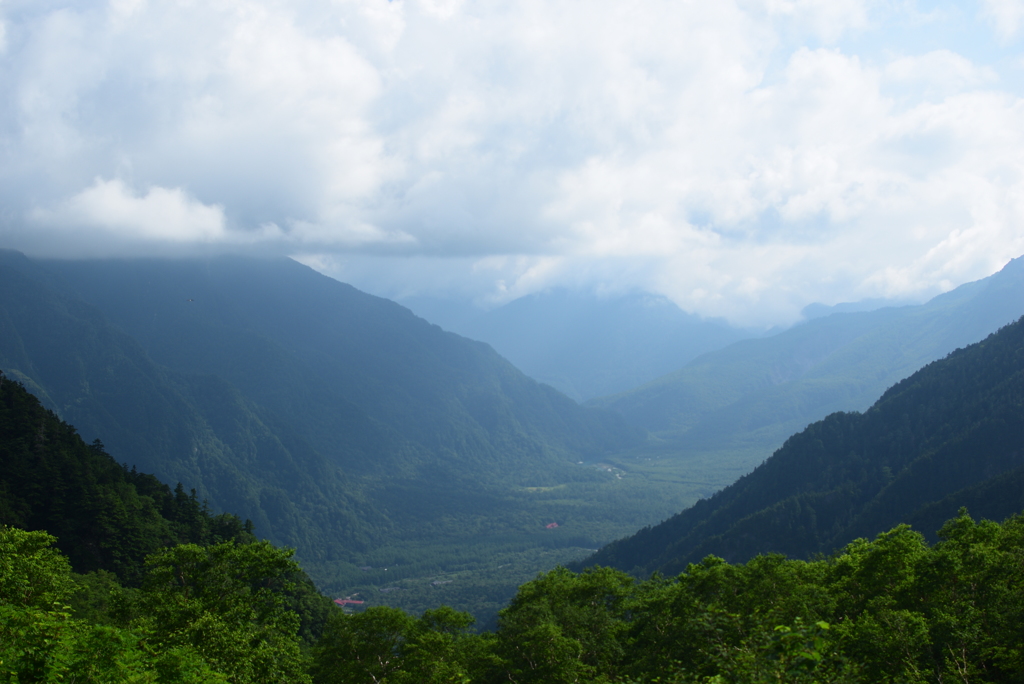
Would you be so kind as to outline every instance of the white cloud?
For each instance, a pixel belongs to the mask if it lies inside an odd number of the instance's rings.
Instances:
[[[67,7],[25,4],[4,14],[8,49],[0,63],[0,196],[8,245],[46,254],[55,234],[90,236],[90,253],[163,251],[168,245],[253,246],[303,257],[373,290],[392,296],[430,288],[500,301],[551,285],[656,290],[694,311],[767,324],[792,320],[809,301],[878,296],[920,296],[991,272],[1024,249],[1022,100],[999,64],[1012,62],[1005,48],[987,61],[951,45],[916,53],[900,42],[891,4],[853,0],[743,0],[706,3],[651,0],[640,5],[613,2],[404,0],[150,2],[146,0],[83,1]],[[1020,28],[1015,6],[988,0],[987,12],[1008,41]],[[948,19],[935,14],[927,28],[936,35]]]
[[[863,0],[760,0],[765,11],[771,16],[787,18],[808,29],[827,42],[833,42],[852,29],[864,29],[868,24],[868,3]]]
[[[1024,0],[981,0],[982,14],[990,23],[997,37],[1002,41],[1008,41],[1016,36],[1024,24]]]
[[[883,72],[885,80],[892,85],[902,87],[924,86],[933,89],[941,89],[939,94],[946,95],[973,88],[992,85],[999,80],[993,68],[976,65],[964,57],[949,50],[943,49],[928,52],[924,54],[898,58],[886,64]]]
[[[928,109],[929,104],[941,104],[959,95],[988,91],[998,87],[1000,78],[993,68],[976,64],[959,55],[948,50],[938,50],[919,55],[896,58],[885,65],[881,72],[882,94],[894,102],[895,109]],[[933,148],[933,154],[938,150]]]
[[[133,239],[178,242],[208,242],[222,240],[227,236],[223,208],[219,206],[208,206],[191,198],[180,188],[151,187],[143,194],[134,193],[120,179],[106,180],[97,178],[92,186],[75,195],[55,209],[36,209],[31,216],[39,224],[57,226],[63,229],[95,229]]]

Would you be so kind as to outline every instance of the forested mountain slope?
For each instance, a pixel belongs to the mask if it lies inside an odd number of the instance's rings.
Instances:
[[[1024,370],[1024,322],[1023,318],[983,340],[931,364],[889,389],[866,413],[835,413],[791,437],[772,457],[741,480],[666,521],[605,547],[586,562],[646,573],[658,570],[672,574],[711,553],[732,561],[744,561],[760,553],[778,552],[798,557],[831,552],[856,537],[871,536],[901,522],[914,522],[930,532],[961,505],[971,504],[973,514],[1000,520],[1024,508]]]
[[[76,574],[100,573],[91,584],[101,587],[108,583],[101,574],[110,572],[123,586],[138,587],[146,575],[146,558],[178,544],[194,544],[207,547],[227,542],[244,545],[257,542],[251,523],[231,513],[214,514],[198,499],[194,490],[187,494],[180,484],[173,490],[153,476],[117,463],[105,450],[99,439],[88,446],[73,428],[43,406],[21,384],[0,373],[0,501],[0,525],[54,534],[57,548],[67,557]],[[301,621],[300,633],[310,642],[321,633],[331,603],[318,593],[306,574],[297,570],[287,576],[292,588],[282,592],[290,609],[296,612]]]
[[[47,531],[58,537],[58,546],[79,573],[105,569],[130,584],[140,580],[144,556],[176,543],[213,543],[247,535],[252,528],[231,514],[210,515],[193,494],[186,493],[180,486],[174,492],[154,477],[118,464],[105,452],[101,441],[86,445],[75,430],[46,409],[17,382],[0,374],[0,515],[0,524],[31,530]]]
[[[338,453],[340,435],[348,442],[360,423],[373,425],[375,429],[362,428],[358,448],[365,452],[339,455],[345,469],[378,471],[421,464],[409,474],[430,478],[448,462],[448,476],[475,479],[477,465],[516,473],[525,465],[563,463],[582,455],[595,455],[635,443],[642,434],[598,412],[583,410],[560,394],[525,377],[486,345],[444,332],[391,301],[368,295],[288,259],[261,261],[224,257],[210,260],[50,261],[41,263],[70,292],[92,304],[139,342],[156,362],[181,372],[216,374],[302,432],[321,453]]]
[[[814,319],[770,337],[740,341],[721,350],[705,354],[678,371],[629,392],[592,401],[588,404],[610,408],[654,433],[665,442],[657,455],[705,462],[712,467],[736,466],[733,472],[723,471],[723,485],[748,471],[778,448],[789,435],[837,410],[865,410],[891,385],[957,348],[977,341],[1024,314],[1024,258],[1017,258],[991,277],[961,286],[922,305],[880,309],[868,312],[838,313]]]
[[[59,681],[237,681],[307,681],[301,643],[315,644],[335,607],[290,558],[293,551],[277,549],[255,538],[250,524],[229,513],[214,515],[180,485],[173,491],[151,475],[115,463],[98,440],[87,446],[74,429],[42,406],[22,385],[0,373],[0,574],[0,670],[5,680],[24,682]]]
[[[213,375],[191,376],[174,372],[153,362],[138,343],[110,323],[99,310],[46,284],[46,274],[20,255],[5,253],[0,282],[0,368],[22,383],[49,407],[92,439],[102,435],[109,450],[140,469],[157,474],[163,481],[186,483],[218,509],[234,511],[254,521],[263,534],[280,543],[305,549],[326,548],[341,540],[349,548],[365,545],[375,532],[355,516],[370,508],[341,470],[334,468],[294,431],[278,429],[271,414],[248,401],[226,381]]]

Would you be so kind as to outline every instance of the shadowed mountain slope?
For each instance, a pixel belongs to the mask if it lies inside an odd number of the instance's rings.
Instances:
[[[480,459],[513,472],[528,462],[565,461],[583,455],[595,455],[635,443],[643,434],[601,412],[582,410],[561,394],[524,376],[487,346],[440,330],[394,302],[366,294],[288,259],[261,261],[225,257],[206,261],[124,261],[44,262],[65,288],[103,311],[114,323],[138,340],[155,361],[179,372],[216,374],[231,383],[249,398],[287,418],[323,451],[336,451],[338,436],[352,432],[352,425],[367,418],[383,427],[367,436],[361,446],[383,452],[379,445],[389,437],[406,441],[390,444],[388,451],[413,450],[400,459],[378,452],[386,460],[347,459],[346,468],[378,470],[385,465],[400,467],[421,458],[442,451],[459,463]]]
[[[101,311],[46,284],[47,274],[20,255],[5,253],[0,279],[0,365],[10,377],[19,380],[50,409],[77,425],[89,440],[102,436],[110,450],[128,463],[157,474],[165,482],[184,482],[220,510],[233,510],[253,520],[265,536],[303,549],[329,547],[329,541],[342,539],[350,546],[363,546],[373,534],[359,520],[369,507],[343,472],[333,467],[292,430],[276,429],[275,417],[243,397],[240,392],[218,376],[180,374],[154,363],[138,343],[108,321]]]
[[[711,553],[732,561],[745,561],[757,554],[775,552],[801,557],[830,552],[859,536],[872,536],[904,521],[930,531],[960,505],[969,505],[973,514],[1000,520],[1024,508],[1020,486],[1024,472],[1024,318],[983,340],[933,363],[889,389],[866,413],[834,413],[790,438],[770,459],[734,484],[664,522],[609,545],[586,562],[642,572],[676,573]]]
[[[3,465],[0,475],[0,524],[31,530],[47,530],[58,537],[57,544],[79,574],[100,569],[115,572],[122,581],[136,584],[142,576],[145,556],[172,544],[186,542],[206,544],[247,535],[241,520],[227,513],[214,517],[203,510],[196,498],[179,489],[174,492],[154,477],[120,466],[104,451],[101,441],[86,446],[74,429],[59,419],[19,384],[0,373],[0,455]]]

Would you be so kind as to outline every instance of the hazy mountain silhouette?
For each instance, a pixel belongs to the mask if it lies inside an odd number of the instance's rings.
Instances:
[[[700,355],[757,333],[733,327],[721,319],[708,319],[686,313],[664,297],[641,293],[604,296],[558,289],[521,297],[503,306],[485,311],[470,304],[423,297],[403,299],[402,303],[429,320],[459,334],[487,342],[526,374],[558,389],[578,401],[628,390],[675,370]]]
[[[695,359],[681,369],[628,392],[592,400],[587,405],[609,408],[656,434],[661,443],[649,453],[666,458],[687,458],[719,469],[718,482],[723,486],[765,459],[793,433],[837,410],[865,410],[891,385],[955,349],[977,341],[1024,314],[1024,258],[1018,258],[989,278],[966,284],[921,305],[883,308],[868,312],[840,312],[810,320],[771,337],[744,340]]]

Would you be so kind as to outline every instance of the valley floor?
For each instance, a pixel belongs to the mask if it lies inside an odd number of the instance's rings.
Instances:
[[[477,629],[493,629],[498,610],[505,606],[520,585],[553,568],[581,561],[606,543],[631,534],[645,526],[655,524],[729,484],[739,475],[733,460],[718,462],[711,458],[689,459],[672,452],[664,443],[654,442],[648,447],[583,465],[605,474],[601,482],[570,482],[551,486],[521,487],[494,495],[494,505],[499,512],[478,512],[411,526],[408,532],[345,563],[321,563],[299,556],[303,566],[329,596],[363,601],[353,609],[381,606],[399,607],[415,615],[444,604],[475,615]]]

